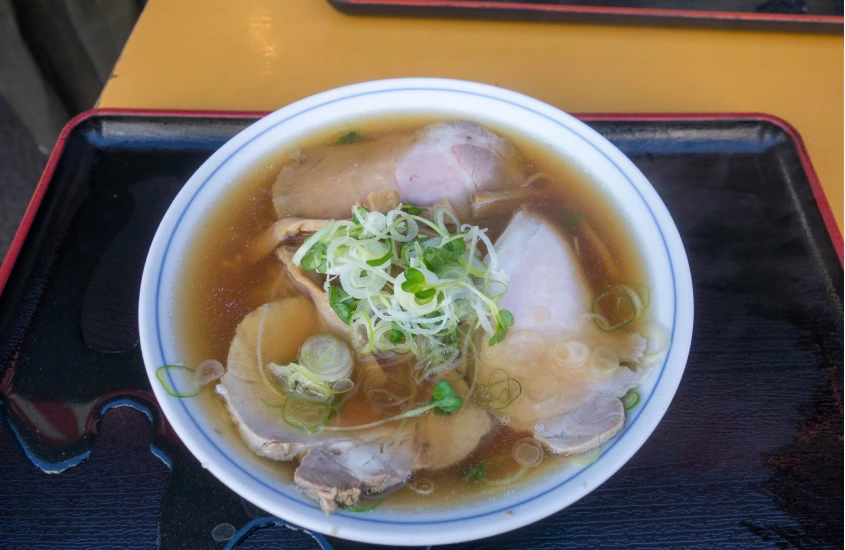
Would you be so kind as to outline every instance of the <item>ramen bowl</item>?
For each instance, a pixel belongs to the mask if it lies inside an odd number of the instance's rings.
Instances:
[[[356,541],[392,545],[427,545],[456,543],[500,534],[529,524],[560,511],[597,488],[627,462],[645,442],[667,410],[681,379],[689,352],[693,323],[693,296],[688,261],[677,230],[663,202],[645,177],[624,154],[588,126],[558,109],[524,95],[489,85],[445,79],[399,79],[362,83],[324,92],[291,104],[261,119],[235,136],[208,159],[187,182],[163,218],[151,246],[144,269],[139,302],[140,337],[145,366],[160,407],[178,435],[201,464],[234,492],[275,516],[309,530]],[[216,420],[199,401],[170,397],[156,377],[160,366],[180,363],[180,327],[174,309],[180,300],[178,277],[193,238],[211,211],[231,187],[272,155],[326,129],[341,127],[347,120],[375,119],[407,116],[466,119],[528,137],[579,170],[607,196],[631,231],[653,292],[651,318],[669,331],[669,348],[662,361],[638,389],[641,402],[627,414],[623,430],[602,446],[594,461],[572,461],[514,489],[485,499],[420,510],[386,506],[364,513],[326,514],[291,482],[275,474],[269,461],[257,459],[247,447],[215,427]]]

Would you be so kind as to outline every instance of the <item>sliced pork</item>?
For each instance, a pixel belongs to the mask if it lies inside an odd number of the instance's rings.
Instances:
[[[273,187],[274,205],[279,219],[290,217],[348,219],[354,204],[389,205],[393,203],[392,196],[379,193],[396,190],[402,202],[420,205],[430,205],[447,199],[461,219],[469,219],[471,195],[477,191],[489,191],[518,185],[523,181],[522,163],[517,151],[509,141],[475,123],[459,121],[430,124],[415,132],[396,133],[374,140],[317,147],[306,156],[282,169]]]
[[[637,367],[646,345],[646,339],[635,333],[603,333],[596,328],[589,314],[593,296],[572,245],[552,224],[535,213],[522,211],[516,214],[496,244],[500,266],[510,277],[509,287],[498,305],[514,314],[515,321],[506,340],[491,348],[483,347],[480,359],[482,383],[500,369],[521,384],[522,394],[498,416],[507,415],[510,423],[515,429],[534,432],[534,437],[556,452],[568,454],[585,452],[599,445],[617,433],[624,423],[624,410],[619,399],[629,390],[638,386],[649,373],[652,363]],[[617,366],[606,367],[605,355],[613,356]]]
[[[338,432],[326,431],[310,433],[290,427],[284,420],[280,406],[286,398],[279,390],[274,391],[262,381],[258,365],[272,362],[287,363],[296,357],[300,345],[310,336],[320,331],[322,323],[310,300],[304,297],[282,299],[260,307],[247,315],[237,328],[228,356],[227,371],[215,391],[224,401],[245,443],[257,456],[280,461],[301,460],[293,479],[306,494],[318,501],[325,512],[331,513],[340,505],[352,505],[365,493],[379,493],[402,484],[418,469],[435,470],[451,466],[469,455],[493,426],[489,414],[468,403],[452,416],[438,417],[431,413],[410,419],[397,430],[399,422],[366,429]],[[456,392],[466,394],[466,383],[454,382]],[[259,332],[261,342],[259,359]],[[359,358],[358,368],[363,368]]]

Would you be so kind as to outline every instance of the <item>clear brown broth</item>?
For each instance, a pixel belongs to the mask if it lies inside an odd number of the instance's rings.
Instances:
[[[289,152],[292,147],[286,147],[232,186],[230,191],[211,210],[201,231],[196,235],[192,251],[184,260],[181,281],[183,299],[177,306],[184,364],[191,366],[210,358],[226,363],[229,347],[237,326],[246,314],[265,303],[298,294],[274,255],[252,264],[243,260],[242,251],[263,231],[275,221],[271,187],[281,167],[290,161]],[[624,221],[607,198],[585,177],[565,162],[525,137],[484,124],[501,135],[511,138],[526,160],[527,174],[544,173],[551,175],[552,184],[547,191],[525,202],[541,213],[571,239],[578,237],[579,259],[595,294],[616,284],[636,282],[647,285],[636,245]],[[473,465],[486,461],[490,466],[488,477],[502,479],[514,473],[520,468],[511,456],[512,445],[519,440],[532,434],[516,432],[505,424],[497,423],[474,452],[457,465],[439,472],[416,472],[411,482],[425,478],[434,482],[436,489],[431,495],[420,495],[407,488],[390,495],[385,501],[392,507],[435,507],[450,506],[516,489],[554,468],[567,464],[568,458],[547,455],[541,466],[533,469],[515,485],[493,486],[462,479]],[[312,146],[336,142],[338,137],[353,129],[367,139],[375,139],[387,133],[417,128],[438,119],[408,118],[357,122],[317,134],[297,145],[304,153]],[[360,393],[349,398],[343,408],[343,425],[364,423],[397,413],[373,408]],[[204,392],[200,398],[220,432],[226,434],[236,446],[242,444],[223,403],[210,392]],[[570,228],[571,213],[580,213],[613,259],[610,265],[601,260],[607,255],[591,246],[592,241]],[[502,232],[512,211],[472,222],[488,229],[493,241]],[[294,463],[274,463],[273,468],[283,479],[292,480]]]

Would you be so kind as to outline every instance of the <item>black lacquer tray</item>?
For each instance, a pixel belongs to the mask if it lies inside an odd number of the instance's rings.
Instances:
[[[580,117],[628,154],[656,187],[677,223],[689,257],[695,292],[695,330],[688,366],[674,402],[654,434],[624,468],[581,501],[541,522],[498,537],[465,544],[459,548],[776,548],[841,547],[843,543],[843,381],[842,240],[799,137],[788,125],[772,117],[751,115],[604,115]],[[0,548],[257,548],[272,544],[286,548],[355,548],[364,546],[300,530],[242,500],[210,475],[182,445],[160,413],[146,377],[138,344],[136,299],[147,248],[169,203],[194,170],[220,145],[260,115],[253,113],[143,112],[92,111],[74,119],[63,132],[0,274]]]

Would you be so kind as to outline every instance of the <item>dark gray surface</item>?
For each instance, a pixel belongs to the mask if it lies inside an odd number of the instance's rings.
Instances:
[[[39,150],[38,145],[6,102],[0,97],[0,258],[4,258],[19,223],[23,215],[48,158],[48,152]]]

